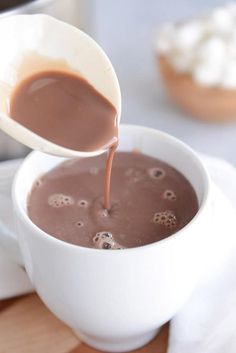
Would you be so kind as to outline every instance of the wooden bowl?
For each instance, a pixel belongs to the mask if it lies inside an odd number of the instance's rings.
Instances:
[[[209,87],[203,86],[193,81],[191,75],[177,72],[169,63],[167,59],[163,56],[159,56],[157,58],[162,79],[168,93],[173,102],[174,102],[188,114],[199,119],[207,121],[221,121],[223,122],[236,120],[236,90],[232,89],[226,89],[214,87]]]

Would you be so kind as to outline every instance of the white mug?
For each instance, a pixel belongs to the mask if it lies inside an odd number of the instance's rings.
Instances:
[[[36,178],[65,159],[33,151],[24,161],[16,175],[12,190],[12,198],[17,222],[17,237],[26,270],[38,294],[52,312],[74,330],[81,340],[95,348],[111,352],[122,352],[138,348],[149,342],[157,333],[160,327],[174,316],[187,300],[203,273],[208,260],[210,246],[214,240],[214,234],[210,231],[212,212],[211,185],[208,174],[197,154],[183,143],[167,134],[148,128],[139,126],[121,125],[119,150],[126,151],[138,150],[143,153],[167,162],[185,175],[195,189],[199,204],[199,210],[192,220],[185,227],[166,239],[148,245],[118,251],[112,250],[100,250],[73,245],[57,239],[47,234],[32,223],[27,214],[27,197]]]

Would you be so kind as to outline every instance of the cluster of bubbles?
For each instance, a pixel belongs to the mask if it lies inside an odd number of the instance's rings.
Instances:
[[[53,194],[48,197],[48,204],[52,207],[58,208],[68,206],[70,206],[74,204],[74,201],[72,197],[70,196],[59,193],[60,194]]]
[[[124,247],[123,247],[114,240],[113,237],[112,233],[106,231],[102,231],[102,232],[95,233],[97,234],[93,237],[93,241],[95,248],[102,249],[124,249]]]
[[[125,176],[129,178],[131,182],[138,182],[144,179],[145,177],[145,171],[139,169],[133,168],[128,168],[125,172]],[[156,167],[152,168],[149,168],[147,171],[148,174],[151,178],[156,180],[161,179],[165,177],[165,173],[164,169]]]
[[[177,198],[176,195],[173,190],[165,190],[163,194],[163,198],[171,201],[176,201]]]
[[[148,171],[149,176],[153,179],[160,179],[164,178],[165,174],[165,171],[161,168],[149,168]]]
[[[173,211],[168,210],[164,211],[155,213],[153,218],[153,222],[157,224],[163,225],[168,228],[172,229],[176,227],[177,225],[177,219]]]

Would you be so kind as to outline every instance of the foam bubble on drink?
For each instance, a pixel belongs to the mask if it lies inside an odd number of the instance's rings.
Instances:
[[[176,201],[177,198],[176,195],[173,190],[167,189],[169,190],[165,190],[163,194],[163,198],[171,201]]]
[[[67,195],[61,194],[53,194],[48,197],[48,204],[53,207],[58,208],[68,206],[70,206],[74,204],[74,201],[72,197]]]
[[[96,248],[103,249],[111,249],[113,245],[113,238],[112,233],[104,231],[102,232],[98,232],[93,239],[94,244]]]
[[[91,167],[89,171],[91,173],[89,174],[96,175],[97,175],[99,170],[97,167]]]
[[[129,179],[130,183],[135,183],[141,181],[144,177],[144,172],[142,170],[133,168],[128,168],[125,172],[125,177],[126,175]]]
[[[37,187],[40,187],[42,184],[42,180],[41,179],[37,179],[35,183],[36,188]]]
[[[84,208],[88,207],[88,201],[83,199],[81,200],[79,200],[78,203],[79,206]]]
[[[161,168],[149,168],[148,171],[149,176],[154,179],[160,179],[164,178],[165,174],[165,171]]]
[[[155,213],[153,218],[153,222],[157,224],[163,225],[166,227],[171,229],[176,227],[177,225],[177,219],[173,211],[168,210],[164,211]]]
[[[93,239],[93,241],[95,248],[102,249],[107,249],[105,250],[112,249],[123,249],[123,247],[114,240],[113,237],[112,233],[105,231],[104,231],[96,233]]]
[[[109,216],[109,213],[107,209],[102,209],[100,210],[99,211],[99,215],[104,218]]]
[[[76,224],[76,226],[80,228],[84,226],[84,225],[83,221],[77,221]]]

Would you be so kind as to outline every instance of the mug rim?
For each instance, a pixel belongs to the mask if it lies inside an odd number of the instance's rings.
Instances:
[[[17,213],[17,217],[20,216],[28,226],[26,227],[32,227],[34,231],[33,233],[40,237],[42,237],[46,240],[53,243],[58,246],[63,247],[63,246],[75,251],[85,251],[102,254],[122,254],[130,252],[148,250],[174,240],[182,236],[186,231],[190,227],[199,219],[207,206],[211,187],[210,186],[210,177],[206,168],[197,153],[188,145],[177,138],[165,132],[153,128],[132,124],[120,124],[120,128],[142,130],[143,132],[152,133],[167,139],[171,142],[177,144],[189,152],[198,166],[204,181],[202,200],[197,212],[191,220],[181,229],[169,236],[160,240],[147,244],[136,247],[126,248],[122,249],[122,251],[108,251],[105,249],[100,249],[85,247],[67,242],[59,239],[47,233],[37,226],[28,216],[26,211],[21,206],[17,195],[18,191],[17,187],[19,175],[21,174],[24,167],[33,156],[38,153],[42,154],[42,152],[37,151],[33,151],[25,158],[17,171],[12,184],[12,197],[14,209]],[[33,184],[31,184],[28,190],[31,190]],[[118,150],[119,152],[119,145]]]

